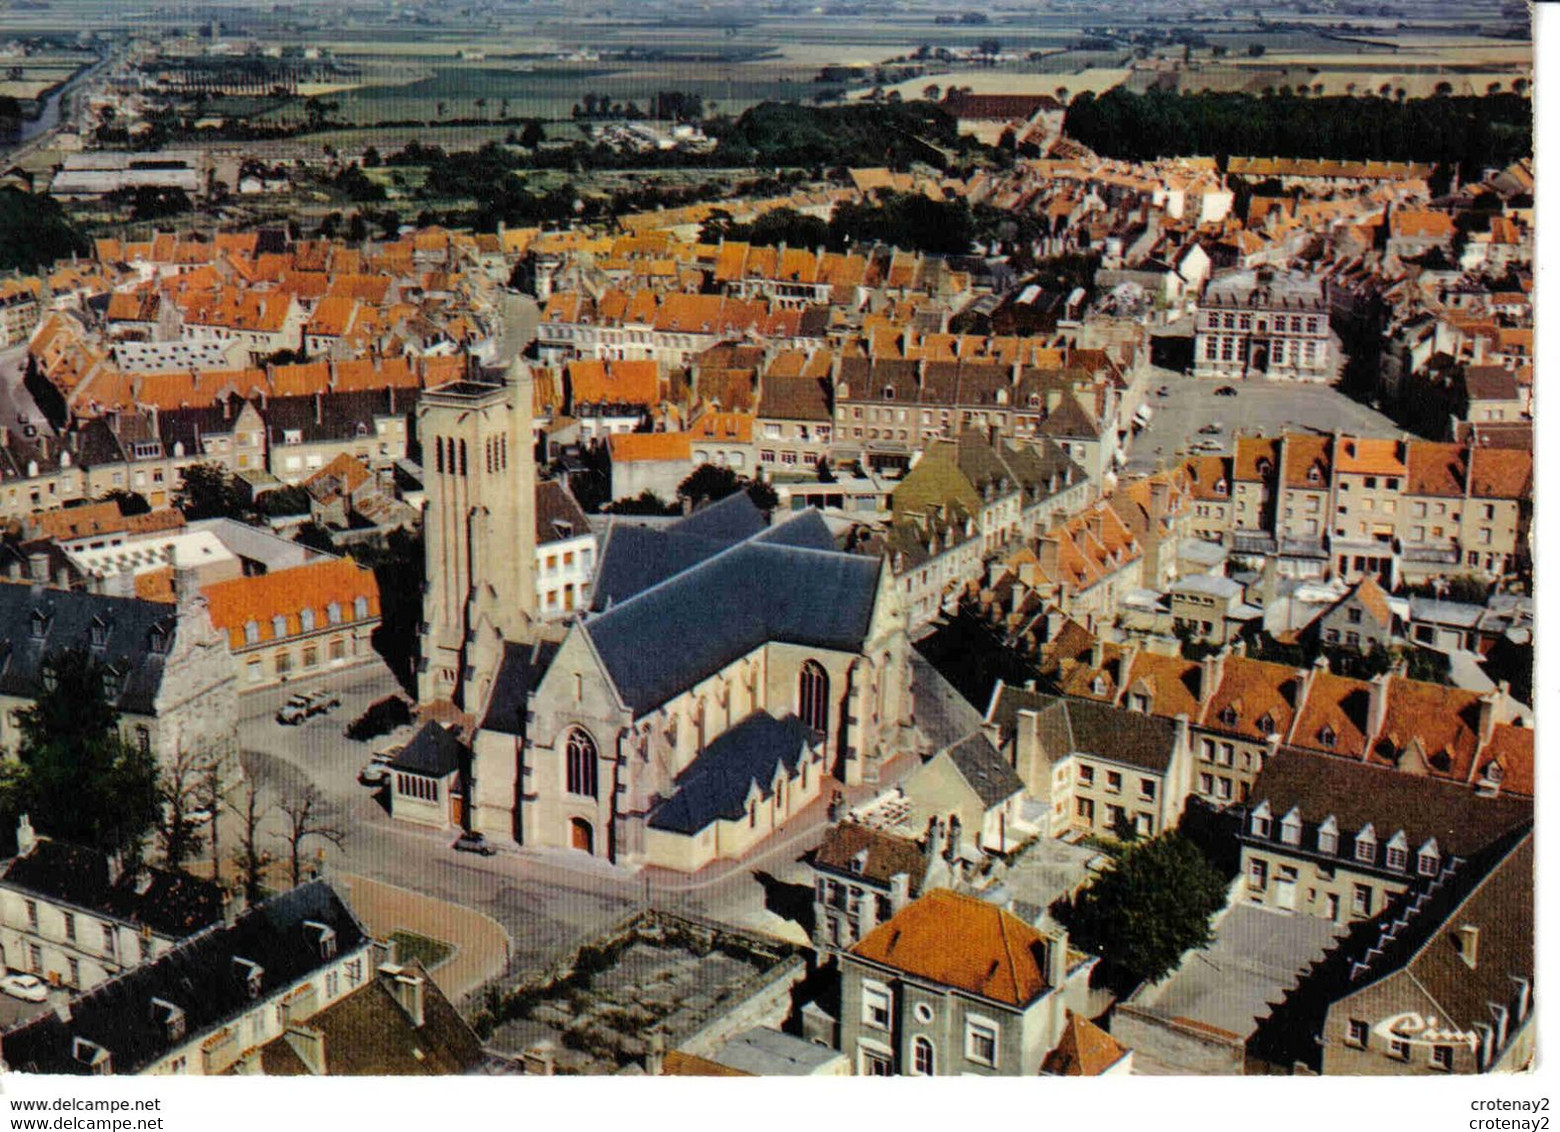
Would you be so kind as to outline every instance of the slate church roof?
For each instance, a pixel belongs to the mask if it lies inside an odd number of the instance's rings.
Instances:
[[[717,819],[737,820],[743,817],[752,788],[756,784],[762,797],[768,798],[778,767],[783,767],[787,778],[794,775],[813,734],[794,714],[778,719],[762,711],[753,713],[710,743],[678,777],[676,792],[656,809],[649,820],[650,827],[693,836]]]
[[[817,512],[806,512],[779,525],[699,555],[687,544],[677,544],[676,554],[686,559],[674,570],[665,557],[620,567],[613,559],[630,552],[613,534],[604,551],[597,600],[613,585],[623,597],[581,624],[624,702],[637,714],[659,705],[768,641],[850,652],[861,650],[877,598],[881,565],[878,560],[839,552]],[[687,533],[678,523],[670,530],[678,537]],[[659,574],[648,586],[631,584]]]

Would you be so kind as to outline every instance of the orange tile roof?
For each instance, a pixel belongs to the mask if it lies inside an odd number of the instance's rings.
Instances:
[[[1460,444],[1416,441],[1408,444],[1408,470],[1406,490],[1408,494],[1420,495],[1462,496],[1463,492],[1466,449]]]
[[[1334,452],[1336,471],[1343,473],[1395,476],[1406,476],[1407,470],[1401,443],[1391,439],[1343,437]]]
[[[25,520],[28,537],[66,541],[90,535],[125,532],[141,533],[176,529],[186,525],[182,513],[171,509],[155,510],[131,516],[124,516],[117,502],[108,501],[34,513]]]
[[[1195,456],[1187,459],[1184,464],[1189,490],[1193,499],[1208,501],[1228,501],[1231,495],[1230,458],[1222,456]]]
[[[1389,678],[1385,709],[1380,730],[1370,755],[1370,761],[1396,767],[1411,743],[1417,742],[1422,748],[1432,773],[1466,781],[1471,775],[1478,742],[1479,694],[1466,690],[1393,676]]]
[[[1534,761],[1534,733],[1531,728],[1497,723],[1492,729],[1491,737],[1481,753],[1482,763],[1478,770],[1478,778],[1490,777],[1492,767],[1499,767],[1502,792],[1530,796],[1534,793],[1535,766]]]
[[[612,462],[691,461],[691,435],[686,432],[664,433],[625,433],[615,434],[609,439]]]
[[[1449,239],[1455,229],[1449,213],[1427,210],[1404,210],[1393,213],[1391,223],[1392,235],[1410,238]]]
[[[1045,1058],[1042,1064],[1042,1073],[1063,1076],[1100,1076],[1127,1055],[1130,1051],[1102,1029],[1085,1017],[1068,1010],[1066,1026],[1056,1046]]]
[[[1022,1009],[1049,989],[1043,964],[1047,947],[1055,945],[1034,928],[1002,908],[970,896],[937,889],[921,897],[867,935],[850,950],[853,956],[931,981]]]
[[[660,401],[660,379],[658,363],[651,361],[585,361],[570,361],[566,367],[574,404],[628,404],[652,407]]]
[[[1531,452],[1523,450],[1480,446],[1469,450],[1470,470],[1469,476],[1472,494],[1478,498],[1521,499],[1531,495],[1533,476],[1533,457]]]
[[[325,391],[330,385],[330,365],[324,361],[303,363],[273,366],[270,371],[273,394],[278,397],[308,395]]]
[[[343,335],[351,326],[357,307],[357,301],[349,297],[326,296],[318,303],[306,327],[306,333],[310,335],[336,337]]]
[[[1364,757],[1372,686],[1368,682],[1318,671],[1313,674],[1291,741],[1295,745],[1357,759]],[[1331,746],[1321,740],[1323,730],[1330,728],[1335,738]]]
[[[708,1059],[673,1049],[664,1055],[661,1076],[723,1077],[749,1077],[753,1074],[718,1063]]]
[[[1194,720],[1199,716],[1203,669],[1201,663],[1176,656],[1166,656],[1141,649],[1134,658],[1125,683],[1125,690],[1129,696],[1141,689],[1151,695],[1151,713],[1157,716],[1173,718],[1183,714]]]
[[[360,596],[367,598],[369,618],[379,617],[379,591],[373,572],[346,558],[323,560],[266,574],[225,580],[203,588],[214,627],[229,634],[230,646],[235,651],[246,647],[246,625],[253,620],[258,628],[258,644],[277,641],[272,620],[279,615],[284,619],[287,638],[300,634],[302,609],[313,609],[316,629],[329,628],[328,607],[334,602],[340,606],[343,624],[354,621],[354,600]]]
[[[730,443],[746,444],[752,441],[754,418],[750,414],[732,412],[708,411],[691,423],[688,431],[696,439],[705,439]]]
[[[1392,622],[1392,613],[1386,593],[1373,576],[1365,576],[1356,584],[1350,596],[1356,598],[1378,625],[1390,626]]]
[[[1330,476],[1329,468],[1330,462],[1331,437],[1306,434],[1288,434],[1283,438],[1285,487],[1320,489],[1327,487]],[[1314,468],[1318,471],[1319,479],[1313,484],[1308,473]]]
[[[1268,474],[1278,467],[1278,455],[1280,442],[1277,438],[1256,436],[1237,437],[1234,458],[1234,479],[1245,481],[1258,481],[1266,478],[1259,466],[1264,460],[1269,470]]]
[[[370,472],[362,461],[348,453],[341,453],[329,463],[306,479],[302,485],[306,488],[330,478],[340,479],[347,493],[354,491],[370,478]]]
[[[1201,721],[1202,725],[1260,742],[1265,741],[1269,734],[1286,736],[1294,717],[1301,686],[1301,673],[1284,665],[1252,659],[1233,653],[1223,658],[1218,686],[1211,692]],[[1234,723],[1225,723],[1226,709],[1233,709]],[[1258,724],[1266,718],[1269,729],[1263,730]]]

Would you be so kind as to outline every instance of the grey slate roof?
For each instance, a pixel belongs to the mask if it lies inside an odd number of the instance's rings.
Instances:
[[[948,749],[948,754],[961,775],[976,792],[988,809],[1002,803],[1023,789],[1023,781],[983,735],[974,733]]]
[[[168,1053],[175,1046],[150,1002],[155,997],[184,1010],[188,1038],[177,1039],[179,1045],[228,1023],[255,1007],[235,959],[244,958],[261,967],[261,1000],[269,998],[302,981],[334,960],[323,958],[316,932],[304,925],[312,920],[334,930],[340,956],[360,948],[367,938],[359,922],[327,882],[315,880],[248,909],[231,925],[217,927],[196,935],[154,961],[128,971],[83,994],[70,1004],[70,1021],[51,1011],[6,1032],[1,1039],[5,1064],[14,1071],[85,1076],[92,1070],[74,1055],[74,1038],[90,1040],[110,1052],[114,1074],[136,1074]]]
[[[390,764],[390,769],[432,777],[441,778],[460,770],[462,763],[469,755],[453,731],[431,720],[423,726]]]
[[[482,729],[518,735],[523,734],[529,693],[541,680],[557,651],[557,643],[540,641],[533,645],[506,643],[482,724]]]
[[[1003,744],[1012,736],[1019,709],[1040,711],[1041,742],[1058,758],[1070,751],[1088,754],[1162,773],[1168,766],[1174,750],[1176,723],[1171,720],[1089,700],[1059,697],[1000,684],[986,720],[998,727]]]
[[[162,935],[177,938],[189,935],[221,919],[223,893],[218,885],[189,875],[146,866],[111,877],[108,858],[100,851],[65,842],[41,838],[30,852],[8,862],[0,873],[0,884],[42,897],[146,927]]]
[[[697,833],[718,819],[737,820],[743,816],[748,796],[755,782],[763,796],[767,798],[778,766],[783,766],[788,777],[795,772],[811,736],[808,728],[793,714],[778,720],[764,711],[755,712],[710,743],[677,778],[677,791],[651,814],[650,827],[691,835]]]
[[[725,548],[762,532],[766,528],[763,516],[745,492],[739,492],[660,529],[613,522],[602,548],[594,586],[592,608],[600,612],[706,559]]]
[[[120,711],[152,715],[163,673],[165,652],[173,646],[177,624],[174,608],[164,603],[13,584],[0,584],[0,694],[33,700],[43,691],[42,672],[44,660],[57,653],[74,649],[84,650],[120,676],[120,692],[109,700]],[[94,623],[107,630],[102,646],[93,648],[92,635]],[[163,652],[153,650],[154,633],[163,643]],[[35,633],[35,614],[40,614],[41,637]]]
[[[639,715],[769,641],[849,652],[859,651],[865,639],[878,592],[879,562],[838,552],[771,545],[753,539],[714,556],[581,623],[624,702]]]

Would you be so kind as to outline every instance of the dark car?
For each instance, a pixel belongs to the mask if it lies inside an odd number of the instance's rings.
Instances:
[[[1228,397],[1237,395],[1237,390],[1232,386],[1221,386],[1215,390],[1215,395]]]
[[[1162,385],[1155,390],[1155,396],[1160,397],[1167,397],[1170,391],[1168,386]]]
[[[467,852],[485,856],[495,855],[497,851],[495,847],[488,843],[481,833],[473,832],[465,832],[460,835],[452,845],[453,849],[460,852]]]

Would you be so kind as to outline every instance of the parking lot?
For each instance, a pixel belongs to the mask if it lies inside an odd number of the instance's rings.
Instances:
[[[1335,429],[1370,436],[1397,435],[1403,430],[1384,414],[1352,400],[1331,386],[1267,380],[1225,381],[1193,378],[1173,371],[1155,368],[1149,372],[1147,402],[1155,414],[1149,425],[1129,444],[1127,470],[1130,474],[1152,472],[1161,459],[1170,464],[1185,456],[1195,442],[1206,439],[1220,442],[1224,452],[1232,451],[1235,434],[1267,434],[1308,429],[1330,432]],[[1218,434],[1200,434],[1198,430],[1213,421],[1223,424]],[[1235,396],[1217,396],[1216,390],[1226,386],[1236,389]],[[1167,386],[1167,397],[1154,396],[1152,391]]]

